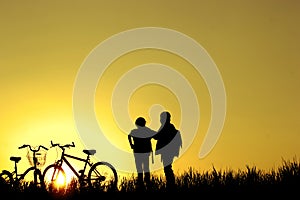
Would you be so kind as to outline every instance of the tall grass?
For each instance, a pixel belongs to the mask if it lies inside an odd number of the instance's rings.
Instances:
[[[218,193],[227,193],[244,194],[259,193],[274,194],[281,193],[288,194],[298,192],[300,189],[300,162],[295,159],[288,161],[283,160],[282,165],[276,169],[265,171],[261,170],[254,166],[245,165],[247,166],[244,170],[238,169],[239,170],[226,169],[228,170],[215,169],[213,166],[211,170],[201,172],[191,168],[189,168],[181,174],[176,175],[176,192],[189,193],[211,194]],[[152,175],[151,178],[152,183],[151,186],[143,188],[138,188],[136,184],[136,177],[132,175],[133,176],[120,178],[118,189],[113,193],[134,193],[139,191],[155,193],[160,192],[167,192],[165,178],[164,176]],[[70,199],[75,196],[89,194],[91,193],[98,194],[102,191],[92,191],[87,188],[80,188],[76,180],[73,180],[66,190],[48,192],[47,195],[56,199]],[[28,184],[23,186],[19,192],[30,192],[30,184]]]

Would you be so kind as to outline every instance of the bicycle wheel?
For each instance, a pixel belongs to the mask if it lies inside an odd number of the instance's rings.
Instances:
[[[66,174],[64,170],[59,166],[55,164],[51,164],[44,169],[43,175],[44,183],[46,190],[51,191],[58,191],[66,189],[67,185],[66,178]]]
[[[13,176],[9,171],[3,170],[1,174],[0,172],[0,191],[6,191],[12,189],[14,180],[13,181]]]
[[[96,162],[90,169],[88,175],[88,181],[89,187],[94,189],[98,189],[102,191],[114,191],[117,189],[118,179],[117,171],[115,169],[110,163],[104,162]]]

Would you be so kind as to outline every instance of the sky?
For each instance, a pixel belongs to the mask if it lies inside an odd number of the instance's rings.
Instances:
[[[181,1],[177,0],[154,1],[111,1],[71,0],[32,1],[0,0],[0,94],[0,134],[0,169],[13,169],[13,163],[8,160],[10,156],[22,156],[20,163],[21,170],[29,166],[25,151],[17,148],[24,144],[50,146],[50,141],[63,144],[74,141],[76,148],[67,151],[72,154],[84,157],[82,150],[86,148],[97,148],[96,160],[105,160],[112,163],[120,173],[134,172],[132,153],[126,137],[134,127],[134,119],[139,116],[145,117],[150,128],[157,130],[159,126],[159,112],[166,108],[172,115],[171,121],[181,132],[184,141],[183,150],[174,163],[174,171],[178,174],[191,167],[200,171],[211,170],[213,166],[218,169],[245,169],[246,165],[255,166],[264,170],[275,169],[282,164],[282,160],[298,159],[300,155],[300,95],[298,91],[300,84],[300,26],[300,2],[295,0],[210,1],[196,0]],[[109,59],[124,48],[130,48],[131,42],[143,36],[138,34],[130,40],[126,38],[113,46],[100,44],[118,41],[111,38],[129,30],[146,30],[148,27],[180,34],[203,50],[201,55],[189,48],[184,52],[197,58],[209,59],[209,63],[198,66],[188,61],[185,56],[157,48],[144,48],[131,51],[110,60],[107,66],[99,64],[101,60]],[[219,135],[205,156],[200,157],[199,153],[210,128]],[[172,48],[182,49],[181,42],[172,38],[153,35],[152,41],[173,41]],[[46,165],[52,163],[57,155],[56,150],[50,148],[47,153]],[[222,119],[219,133],[216,126],[210,127],[210,123],[218,117]],[[205,69],[215,66],[214,76],[205,76]],[[155,162],[150,168],[159,170],[160,158],[155,156]],[[224,89],[219,91],[214,88],[218,83]],[[114,147],[107,145],[102,136]],[[214,101],[222,107],[214,106]],[[91,61],[94,56],[97,61]]]

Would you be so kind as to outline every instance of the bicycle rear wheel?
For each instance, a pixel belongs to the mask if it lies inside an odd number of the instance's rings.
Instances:
[[[118,185],[118,177],[116,169],[115,169],[110,163],[106,162],[101,161],[103,162],[98,162],[93,165],[90,169],[88,175],[88,183],[90,188],[97,189],[101,191],[113,191],[117,190]]]
[[[67,187],[66,174],[64,170],[59,166],[55,164],[51,164],[45,168],[43,173],[45,189],[50,192],[57,191],[65,190]]]
[[[3,170],[1,174],[0,172],[0,191],[7,191],[11,189],[12,189],[14,180],[13,181],[13,176],[10,171]]]

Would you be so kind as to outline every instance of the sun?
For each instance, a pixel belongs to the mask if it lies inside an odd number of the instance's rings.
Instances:
[[[44,180],[46,184],[46,185],[51,183],[52,182],[51,187],[59,190],[68,188],[68,187],[76,177],[72,170],[68,168],[64,163],[62,166],[63,171],[58,171],[54,174],[54,168],[51,169],[47,171],[47,174],[45,174]],[[53,174],[56,177],[54,181],[52,181],[51,180]]]

